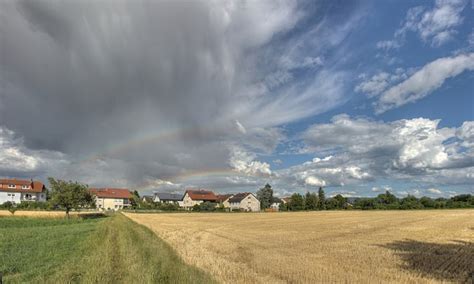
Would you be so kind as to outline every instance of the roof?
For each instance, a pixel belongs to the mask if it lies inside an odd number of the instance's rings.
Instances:
[[[155,196],[159,196],[157,197],[162,201],[181,201],[183,198],[184,197],[180,194],[165,193],[161,193],[157,192],[156,194],[155,192]]]
[[[187,193],[192,200],[212,201],[217,201],[217,197],[212,191],[204,190],[186,190],[185,194]]]
[[[229,198],[233,196],[233,194],[219,194],[221,195],[216,195],[218,203],[219,202],[223,202],[225,201]]]
[[[244,193],[240,193],[236,194],[231,198],[229,200],[230,203],[239,203],[245,198],[249,195],[253,195],[252,193],[246,192]]]
[[[12,179],[0,179],[0,191],[9,192],[20,192],[39,193],[43,192],[46,188],[44,184],[42,182],[30,180]],[[20,187],[24,185],[30,186],[30,188],[28,189],[14,188],[7,188],[9,184],[13,184]]]
[[[280,199],[284,202],[282,203],[287,203],[291,201],[291,197],[285,197],[283,198]]]
[[[113,188],[90,188],[89,191],[94,195],[101,198],[118,198],[127,199],[132,197],[132,193],[127,189]]]

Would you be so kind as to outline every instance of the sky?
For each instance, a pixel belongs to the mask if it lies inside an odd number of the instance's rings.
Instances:
[[[0,177],[38,179],[46,182],[48,177],[77,181],[96,187],[126,187],[146,195],[155,192],[181,192],[187,188],[206,188],[222,193],[256,191],[268,182],[278,196],[315,191],[322,186],[328,195],[373,196],[388,190],[401,197],[408,195],[442,197],[474,192],[474,3],[466,0],[412,1],[151,1],[7,1],[0,1]]]

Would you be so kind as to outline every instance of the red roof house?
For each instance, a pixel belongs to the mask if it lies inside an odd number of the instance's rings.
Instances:
[[[131,206],[130,200],[132,197],[132,193],[128,189],[114,188],[90,188],[89,190],[92,195],[95,196],[96,207],[101,210],[119,210]]]
[[[30,180],[12,179],[0,179],[0,205],[8,201],[14,203],[20,203],[24,201],[46,201],[46,187],[42,182]]]

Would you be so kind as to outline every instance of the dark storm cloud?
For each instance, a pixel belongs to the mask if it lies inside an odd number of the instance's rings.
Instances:
[[[136,184],[145,179],[172,177],[188,170],[229,168],[236,163],[243,172],[253,172],[261,168],[268,172],[266,164],[255,161],[256,155],[245,151],[270,153],[284,136],[278,126],[333,108],[346,100],[343,96],[345,74],[332,67],[325,68],[319,55],[324,49],[318,47],[314,54],[293,45],[291,40],[281,42],[281,37],[293,29],[300,19],[306,18],[303,10],[294,1],[225,2],[177,1],[164,2],[158,1],[2,1],[0,5],[0,85],[0,124],[17,138],[22,137],[22,143],[9,147],[24,155],[14,157],[21,160],[29,157],[40,160],[29,172],[82,179],[92,183]],[[313,44],[332,46],[337,45],[349,31],[346,24],[339,26],[326,21],[307,27],[308,32],[294,35],[293,40],[300,42],[323,35]],[[293,70],[311,69],[311,75],[297,81],[291,75]],[[50,159],[47,155],[39,155],[42,150],[57,158]],[[335,33],[326,34],[330,27]],[[59,163],[54,163],[60,154]],[[236,149],[240,156],[235,157]]]

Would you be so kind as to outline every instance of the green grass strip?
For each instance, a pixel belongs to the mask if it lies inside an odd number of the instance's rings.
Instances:
[[[67,220],[17,218],[13,217],[0,218],[0,269],[4,274],[5,283],[23,283],[27,282],[36,283],[187,283],[213,283],[214,281],[208,274],[194,267],[185,264],[170,246],[160,239],[149,229],[130,220],[121,214],[110,217],[90,220],[73,219]]]

